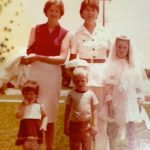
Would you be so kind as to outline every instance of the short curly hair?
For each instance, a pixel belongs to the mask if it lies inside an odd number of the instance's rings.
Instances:
[[[47,14],[47,10],[52,6],[50,5],[55,5],[60,9],[60,13],[62,17],[64,14],[64,5],[62,1],[60,0],[49,0],[45,3],[43,11],[45,15]]]
[[[82,14],[85,8],[89,6],[92,8],[96,9],[96,10],[99,14],[99,7],[98,3],[94,2],[95,1],[91,2],[91,3],[84,0],[85,1],[82,1],[80,8],[80,15],[82,18]]]
[[[37,96],[39,92],[39,85],[36,81],[32,80],[27,80],[24,84],[21,91],[22,91],[22,95],[23,94],[26,92],[33,91]]]

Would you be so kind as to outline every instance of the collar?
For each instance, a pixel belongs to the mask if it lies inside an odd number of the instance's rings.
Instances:
[[[76,33],[79,34],[77,33],[82,33],[86,34],[90,36],[92,36],[98,33],[99,32],[104,32],[105,30],[105,28],[98,23],[96,21],[96,25],[94,30],[92,34],[86,29],[84,25],[83,25],[78,29]]]

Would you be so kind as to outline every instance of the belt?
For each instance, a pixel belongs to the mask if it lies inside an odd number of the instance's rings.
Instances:
[[[85,60],[89,63],[104,63],[105,61],[105,59],[88,59],[80,58],[84,60]]]

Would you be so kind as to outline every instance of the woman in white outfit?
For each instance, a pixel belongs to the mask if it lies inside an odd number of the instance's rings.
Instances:
[[[124,128],[126,132],[127,148],[129,150],[146,150],[150,149],[150,131],[148,130],[149,126],[149,119],[145,110],[143,106],[144,99],[143,86],[142,86],[144,81],[143,78],[143,72],[137,62],[135,53],[139,53],[134,50],[134,52],[131,45],[131,40],[124,36],[118,36],[114,44],[114,47],[109,56],[106,63],[105,78],[104,80],[106,84],[110,86],[110,90],[106,98],[108,102],[108,108],[109,116],[112,117],[112,122],[110,122],[108,126],[108,130],[110,150],[120,150],[120,143],[122,139],[121,135],[122,135]]]
[[[90,89],[94,91],[96,95],[100,102],[98,107],[98,114],[99,112],[98,121],[98,132],[96,138],[96,149],[99,150],[106,150],[107,144],[107,133],[106,135],[107,123],[106,119],[107,117],[107,106],[104,100],[105,94],[105,88],[104,88],[102,83],[101,82],[102,73],[103,69],[103,64],[104,64],[108,54],[111,44],[111,40],[109,32],[103,27],[96,22],[99,12],[99,5],[97,1],[95,0],[91,0],[89,1],[85,0],[81,3],[80,12],[81,17],[84,21],[83,25],[80,27],[74,35],[72,42],[71,56],[70,59],[74,59],[78,57],[81,59],[86,60],[89,64],[89,81],[88,85]]]

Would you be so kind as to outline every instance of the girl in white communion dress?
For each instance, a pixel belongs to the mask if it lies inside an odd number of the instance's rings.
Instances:
[[[108,124],[108,128],[109,144],[110,150],[118,150],[121,140],[121,135],[124,128],[126,132],[127,148],[124,149],[133,150],[150,150],[150,131],[147,129],[150,129],[148,116],[143,106],[144,101],[143,86],[143,73],[140,66],[136,61],[135,52],[132,48],[130,39],[125,36],[121,36],[116,38],[114,46],[110,54],[106,63],[106,68],[104,74],[104,81],[105,85],[110,87],[107,94],[106,99],[108,106],[108,115],[112,118],[110,123]]]

